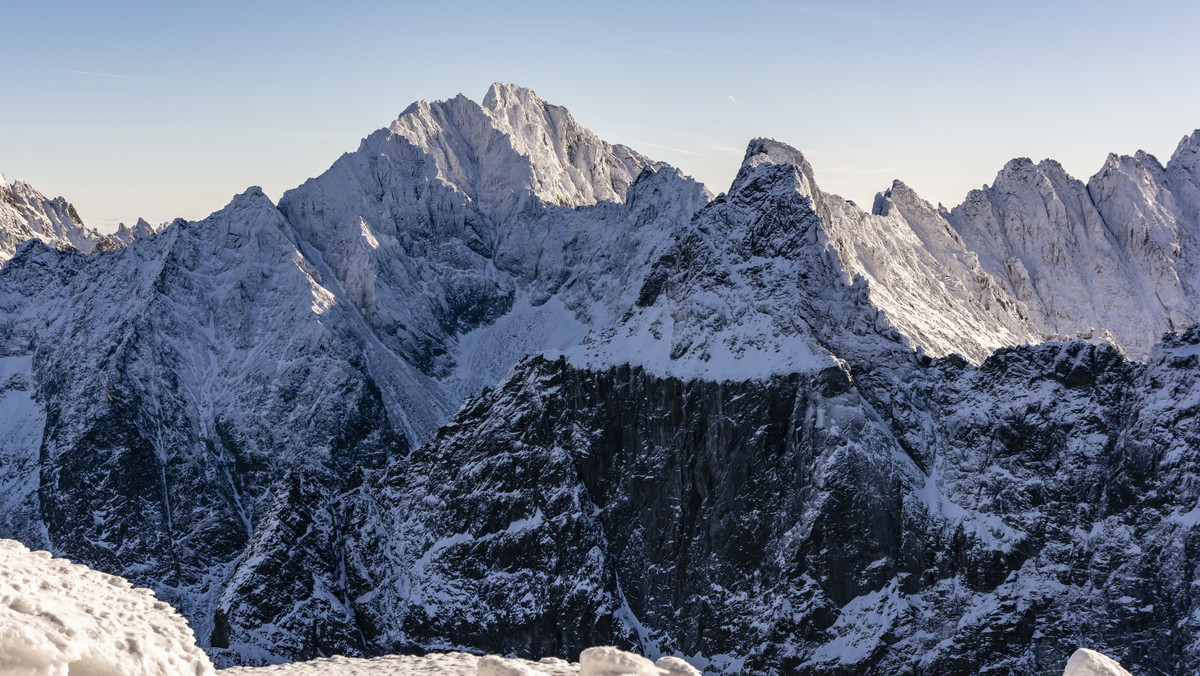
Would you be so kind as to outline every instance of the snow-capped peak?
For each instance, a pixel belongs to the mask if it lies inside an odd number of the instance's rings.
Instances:
[[[800,151],[786,144],[767,138],[755,138],[749,142],[739,171],[730,188],[730,193],[747,188],[756,168],[764,164],[773,167],[794,167],[797,173],[798,188],[806,194],[811,195],[815,186],[814,175],[812,167]]]
[[[384,132],[378,132],[367,139],[358,152],[374,154],[401,137],[432,159],[439,180],[479,202],[484,211],[502,219],[530,206],[526,197],[531,194],[544,203],[573,207],[604,201],[622,202],[626,192],[643,168],[661,166],[625,147],[608,144],[577,123],[565,108],[548,104],[530,90],[512,85],[494,84],[481,105],[463,95],[444,101],[414,103]]]
[[[894,179],[890,188],[881,193],[876,194],[872,208],[872,215],[887,216],[898,203],[913,205],[919,205],[923,208],[932,209],[912,188],[899,179]]]
[[[546,103],[532,90],[510,84],[494,83],[484,98],[483,106],[507,135],[517,153],[530,159],[534,173],[534,192],[547,201],[568,206],[578,206],[604,200],[622,202],[629,186],[643,168],[659,165],[626,147],[610,145],[577,123],[566,108]]]
[[[1191,135],[1184,136],[1181,140],[1168,163],[1168,168],[1178,168],[1187,170],[1194,176],[1200,176],[1200,129],[1196,129]]]
[[[1046,338],[1111,340],[1133,357],[1141,360],[1164,332],[1183,327],[1200,317],[1195,299],[1200,279],[1188,251],[1196,248],[1200,190],[1186,167],[1191,137],[1186,137],[1168,168],[1144,150],[1130,155],[1110,154],[1099,172],[1085,183],[1069,176],[1058,162],[1047,159],[1035,165],[1025,157],[1012,160],[999,173],[993,186],[971,192],[948,216],[968,248],[978,254],[982,268],[996,277],[1016,299],[1025,304],[1033,324]]]
[[[547,105],[533,90],[510,83],[495,82],[489,88],[482,101],[483,107],[501,115],[523,109],[530,110],[544,109]]]
[[[124,223],[119,223],[117,231],[108,236],[121,245],[128,245],[134,240],[156,234],[165,226],[155,226],[149,223],[142,218],[138,218],[137,222],[133,226],[129,226]]]
[[[90,253],[103,238],[98,232],[85,226],[74,207],[62,197],[48,198],[22,179],[15,180],[10,184],[0,173],[0,265],[9,260],[21,244],[30,239],[39,239],[51,246],[71,248]]]

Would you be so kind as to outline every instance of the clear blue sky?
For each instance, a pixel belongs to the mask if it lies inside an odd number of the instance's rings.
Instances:
[[[620,142],[675,165],[720,191],[728,187],[749,137],[772,136],[808,154],[822,187],[865,204],[899,177],[932,202],[955,204],[1014,156],[1055,157],[1081,180],[1096,172],[1107,153],[1145,149],[1166,162],[1182,135],[1200,127],[1200,3],[1188,1],[826,2],[792,0],[739,2],[358,2],[13,2],[0,7],[0,57],[6,65],[0,112],[0,171],[74,202],[87,222],[106,231],[122,221],[204,217],[249,185],[261,185],[272,198],[323,170],[372,130],[385,126],[413,100],[447,98],[461,91],[479,101],[493,80],[529,86],[611,142]]]

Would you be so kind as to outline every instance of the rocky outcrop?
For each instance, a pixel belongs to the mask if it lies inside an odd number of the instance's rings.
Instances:
[[[93,251],[104,236],[84,225],[75,208],[61,196],[50,200],[27,183],[19,180],[11,184],[0,173],[0,265],[11,258],[21,244],[31,239],[38,239],[52,246],[68,247],[87,252]]]
[[[1168,337],[1148,366],[1130,362],[1110,347],[1075,343],[1004,349],[978,367],[956,360],[882,362],[848,376],[839,370],[739,382],[685,381],[626,366],[601,371],[575,368],[566,359],[526,361],[504,384],[469,403],[437,437],[363,490],[346,593],[373,652],[457,646],[530,655],[569,655],[594,642],[609,642],[647,652],[684,654],[717,673],[899,673],[1028,672],[1064,663],[1081,640],[1114,656],[1137,673],[1193,671],[1200,663],[1185,627],[1194,609],[1193,576],[1198,421],[1186,401],[1196,395],[1200,330]]]
[[[993,185],[973,192],[947,216],[969,249],[978,254],[981,265],[1027,307],[1032,323],[1048,338],[1111,341],[1136,359],[1144,359],[1163,332],[1181,330],[1200,319],[1195,261],[1200,252],[1196,150],[1200,133],[1184,138],[1167,168],[1141,150],[1133,156],[1110,155],[1101,171],[1085,184],[1068,176],[1058,163],[1048,159],[1036,165],[1027,159],[1013,160],[999,173]]]

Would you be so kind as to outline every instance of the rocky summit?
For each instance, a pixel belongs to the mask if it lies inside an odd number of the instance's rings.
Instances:
[[[0,179],[0,244],[12,250],[0,277],[0,534],[135,581],[179,608],[217,664],[258,664],[340,653],[363,656],[451,649],[576,659],[586,647],[609,643],[655,657],[676,654],[711,673],[1028,673],[1059,669],[1078,646],[1101,649],[1138,674],[1200,671],[1195,595],[1200,489],[1200,326],[1200,132],[1185,138],[1166,166],[1147,154],[1112,158],[1086,185],[1051,161],[1015,160],[953,210],[932,207],[898,180],[866,211],[818,187],[815,170],[799,151],[771,139],[752,140],[733,185],[718,195],[672,168],[594,136],[566,111],[517,86],[495,84],[484,98],[416,103],[320,175],[273,201],[253,187],[205,220],[124,229],[101,243],[66,202]]]

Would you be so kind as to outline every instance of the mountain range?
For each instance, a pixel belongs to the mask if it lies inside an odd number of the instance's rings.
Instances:
[[[801,152],[771,139],[752,140],[733,184],[721,194],[624,146],[608,144],[529,90],[497,83],[483,98],[416,103],[325,172],[272,201],[252,187],[203,221],[137,226],[106,237],[85,227],[69,203],[0,180],[0,298],[0,534],[147,585],[182,611],[215,661],[226,664],[453,649],[567,658],[596,643],[685,657],[713,673],[1030,671],[1062,664],[1081,642],[1116,657],[1136,674],[1200,670],[1195,596],[1200,328],[1200,131],[1184,138],[1166,166],[1149,155],[1114,156],[1084,185],[1052,161],[1014,160],[953,210],[931,206],[898,180],[866,210],[821,189]]]

